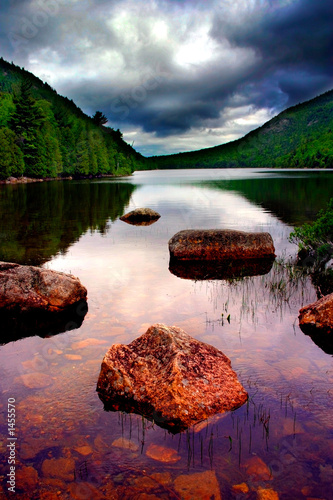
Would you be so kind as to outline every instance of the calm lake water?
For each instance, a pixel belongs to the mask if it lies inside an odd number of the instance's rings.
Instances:
[[[109,180],[54,182],[0,187],[0,260],[38,265],[76,275],[88,289],[88,312],[80,328],[44,338],[33,336],[10,342],[10,332],[5,332],[0,347],[1,437],[0,496],[11,498],[7,488],[8,458],[7,402],[10,397],[16,401],[16,489],[18,498],[47,499],[141,499],[218,498],[218,488],[223,499],[259,498],[264,488],[274,490],[280,499],[332,498],[333,466],[333,359],[298,328],[298,312],[300,307],[316,300],[316,291],[309,279],[288,270],[280,261],[295,258],[297,247],[287,241],[293,226],[312,220],[333,194],[333,171],[209,170],[139,172],[130,177]],[[232,366],[249,395],[249,402],[234,412],[216,416],[184,433],[173,435],[137,415],[105,411],[96,391],[101,362],[106,351],[114,343],[129,343],[157,322],[181,327],[191,335],[222,350],[231,360]],[[181,279],[169,271],[168,241],[177,231],[188,228],[222,228],[270,232],[274,240],[277,258],[269,274],[224,280]],[[133,226],[118,220],[123,213],[143,205],[161,213],[161,219],[149,226]]]

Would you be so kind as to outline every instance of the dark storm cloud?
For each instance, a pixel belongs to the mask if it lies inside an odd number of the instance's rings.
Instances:
[[[157,63],[156,68],[151,70],[138,84],[126,86],[120,90],[102,82],[95,86],[96,94],[100,97],[103,104],[101,109],[116,127],[122,128],[125,122],[140,126],[147,132],[153,132],[160,137],[181,133],[193,127],[202,127],[202,123],[208,120],[215,120],[219,118],[221,109],[229,103],[228,95],[231,95],[240,78],[247,72],[245,67],[232,68],[227,74],[223,68],[206,68],[195,75],[190,82],[178,75],[172,67],[164,67]],[[83,81],[81,86],[75,86],[76,92],[92,114],[98,103],[95,98],[92,103],[90,90],[94,82]]]
[[[187,149],[196,148],[195,136],[207,135],[207,146],[215,135],[217,144],[223,142],[225,137],[241,135],[288,106],[316,96],[333,86],[332,62],[333,44],[332,0],[230,0],[201,2],[197,0],[148,0],[144,2],[129,0],[12,0],[1,2],[0,36],[1,56],[35,73],[61,93],[72,99],[91,116],[99,108],[109,119],[111,125],[122,130],[139,130],[167,144],[166,138],[191,135]]]
[[[218,39],[222,36],[228,39],[232,46],[252,48],[261,57],[262,61],[253,71],[252,82],[258,82],[259,87],[267,79],[267,90],[276,86],[277,90],[281,90],[287,97],[286,105],[291,105],[313,96],[332,87],[333,73],[332,57],[333,49],[333,3],[326,0],[299,0],[279,9],[273,8],[267,11],[265,16],[261,16],[259,11],[254,10],[244,24],[230,23],[222,16],[217,17],[212,28],[212,36]]]

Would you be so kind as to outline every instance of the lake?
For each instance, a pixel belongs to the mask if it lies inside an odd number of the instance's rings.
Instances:
[[[84,181],[47,182],[25,185],[0,186],[0,260],[41,266],[76,275],[88,291],[88,312],[80,328],[42,337],[36,335],[11,341],[11,332],[4,332],[0,349],[1,434],[0,491],[4,498],[12,498],[8,492],[9,457],[7,419],[7,402],[16,399],[16,490],[19,498],[46,499],[140,499],[219,498],[219,490],[223,499],[259,498],[304,499],[314,497],[329,500],[332,496],[333,468],[333,374],[332,355],[324,351],[298,328],[299,308],[316,300],[316,291],[309,278],[282,263],[296,258],[297,246],[287,241],[293,226],[312,221],[333,194],[333,171],[318,171],[227,169],[136,172],[130,177]],[[239,379],[249,394],[249,402],[235,411],[215,416],[179,434],[172,434],[138,415],[105,411],[95,390],[103,356],[113,343],[129,343],[142,334],[155,322],[178,326],[197,339],[215,346],[228,356]],[[270,272],[255,276],[210,280],[193,279],[189,276],[179,277],[169,270],[168,240],[178,231],[192,228],[267,231],[273,236],[277,257]],[[161,213],[161,219],[149,226],[134,226],[118,220],[125,212],[139,207],[149,207]]]

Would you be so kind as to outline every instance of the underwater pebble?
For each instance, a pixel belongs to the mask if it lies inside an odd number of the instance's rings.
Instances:
[[[244,483],[236,484],[238,485],[233,485],[232,488],[233,491],[242,493],[247,494],[249,492],[249,488],[247,484],[243,482]]]
[[[81,341],[75,342],[71,345],[71,347],[73,350],[80,349],[91,346],[96,345],[101,345],[107,343],[107,341],[94,338],[89,338]]]
[[[266,489],[259,487],[257,491],[257,500],[279,500],[279,496],[278,494],[275,490],[271,489]]]
[[[34,373],[23,374],[20,378],[24,385],[28,388],[33,389],[37,389],[46,387],[50,386],[53,382],[53,378],[48,375],[40,372],[32,372]]]
[[[70,498],[74,500],[82,500],[87,499],[101,500],[106,499],[105,495],[101,491],[91,484],[87,482],[75,482],[70,484],[69,488],[70,494]],[[111,496],[107,498],[112,498]]]
[[[29,466],[27,467],[23,467],[20,469],[16,471],[16,484],[18,489],[25,491],[29,491],[34,490],[38,483],[38,473],[33,467]]]
[[[257,456],[253,456],[253,457],[246,461],[243,466],[246,470],[246,473],[250,476],[252,480],[256,481],[265,480],[271,480],[272,476],[271,472],[267,465],[264,463],[262,459]]]
[[[146,454],[148,457],[160,462],[167,463],[174,463],[178,462],[181,458],[178,454],[177,450],[170,448],[154,444],[150,444],[146,451]]]
[[[221,500],[221,495],[219,485],[214,471],[206,471],[204,472],[178,476],[174,482],[175,489],[180,496],[182,500],[191,500],[195,499],[206,500]]]
[[[74,481],[74,473],[75,463],[73,459],[69,458],[60,458],[58,459],[47,459],[43,461],[42,468],[42,472],[44,476],[49,477],[54,477],[59,478],[65,481]]]
[[[80,454],[84,456],[86,456],[92,453],[94,453],[93,452],[92,448],[88,445],[86,445],[82,446],[74,447],[75,452],[76,451]]]
[[[130,450],[135,452],[138,451],[139,447],[139,446],[132,441],[129,440],[125,438],[120,437],[112,442],[112,446],[119,448]]]
[[[167,472],[163,473],[155,473],[151,474],[151,476],[154,480],[163,485],[166,485],[171,484],[172,480],[171,474]]]

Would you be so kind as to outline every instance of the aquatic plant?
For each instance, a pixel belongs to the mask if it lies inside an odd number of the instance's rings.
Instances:
[[[298,244],[299,248],[299,255],[301,262],[307,265],[311,265],[321,269],[331,259],[333,252],[333,198],[331,198],[326,207],[318,213],[317,219],[311,224],[304,224],[300,227],[295,228],[289,237],[290,241]]]

